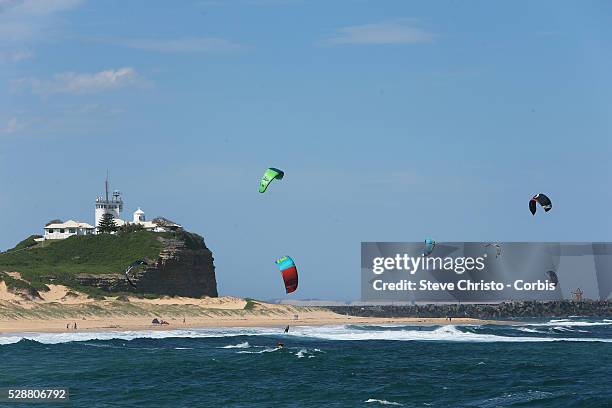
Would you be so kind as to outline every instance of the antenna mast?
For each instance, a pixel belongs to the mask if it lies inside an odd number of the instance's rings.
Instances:
[[[108,175],[108,170],[107,168],[107,172],[105,184],[105,190],[106,196],[105,194],[106,202],[108,202],[109,198],[109,193],[108,195],[109,190]]]

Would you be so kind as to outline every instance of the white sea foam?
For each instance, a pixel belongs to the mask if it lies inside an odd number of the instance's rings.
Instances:
[[[398,406],[402,406],[402,404],[395,402],[385,400],[377,399],[373,399],[371,398],[367,400],[366,399],[365,403],[377,403],[381,405],[387,405]]]
[[[234,345],[227,345],[220,348],[227,349],[232,349],[237,348],[241,349],[245,348],[249,348],[250,346],[248,342],[244,342]]]
[[[588,333],[589,331],[577,329],[571,329],[567,327],[563,326],[555,326],[551,328],[553,331],[572,332]]]
[[[153,339],[176,338],[217,338],[258,335],[274,335],[278,334],[278,330],[272,330],[265,328],[216,328],[212,329],[194,329],[178,330],[156,331],[114,331],[92,332],[45,333],[35,333],[31,332],[23,333],[16,333],[0,335],[0,345],[15,343],[23,339],[30,340],[45,344],[55,344],[71,342],[79,342],[97,340],[132,340],[142,338]]]
[[[477,406],[484,408],[496,408],[502,406],[509,406],[517,404],[524,404],[533,401],[550,398],[554,396],[554,394],[550,392],[528,390],[527,392],[507,393],[502,396],[488,399],[479,402]]]
[[[530,333],[539,333],[541,334],[542,332],[536,329],[526,328],[524,327],[520,327],[516,329],[519,331]]]
[[[300,350],[295,354],[298,358],[302,358],[306,357],[307,350],[306,349],[302,349]]]
[[[282,347],[278,347],[274,348],[266,348],[262,350],[256,351],[239,351],[236,353],[243,354],[258,354],[274,352],[282,349],[280,348]]]
[[[504,336],[492,334],[484,334],[460,331],[457,327],[449,325],[440,327],[433,330],[398,330],[386,331],[382,330],[374,331],[349,329],[345,326],[304,327],[294,328],[292,336],[308,337],[329,340],[342,340],[347,341],[370,340],[420,341],[446,341],[469,342],[544,342],[559,341],[612,342],[612,339],[590,338],[556,338],[550,337]]]
[[[558,321],[538,324],[524,324],[529,327],[516,327],[516,330],[536,334],[540,333],[542,336],[517,336],[476,333],[468,331],[463,331],[457,326],[443,326],[435,328],[417,328],[413,326],[406,326],[402,331],[396,327],[391,330],[382,328],[378,326],[360,326],[348,325],[326,326],[294,326],[291,332],[283,335],[295,338],[308,338],[338,341],[369,340],[416,341],[494,342],[539,342],[562,341],[612,342],[612,338],[582,338],[578,336],[570,338],[547,337],[553,332],[545,333],[538,332],[537,326],[548,326],[552,329],[566,328],[571,327],[577,323],[587,323],[584,325],[611,324],[602,322],[586,322]],[[264,336],[279,337],[279,330],[272,328],[250,328],[216,328],[160,331],[119,331],[52,333],[26,333],[0,334],[0,345],[15,343],[23,339],[31,340],[44,344],[55,344],[71,342],[102,341],[117,339],[126,341],[142,338],[154,339],[173,338],[220,338],[242,336]],[[222,348],[244,348],[251,347],[246,341],[238,344],[225,346]]]
[[[605,326],[612,325],[612,321],[607,319],[603,319],[603,321],[594,321],[596,322],[588,321],[575,321],[567,319],[562,319],[558,320],[551,320],[547,322],[535,323],[526,323],[523,325],[532,326],[558,326],[569,327]]]

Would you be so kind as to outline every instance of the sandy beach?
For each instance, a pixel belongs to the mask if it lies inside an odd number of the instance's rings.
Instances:
[[[302,307],[274,304],[228,296],[216,298],[163,297],[156,299],[149,299],[134,297],[122,298],[108,297],[103,300],[95,300],[60,285],[49,285],[50,291],[41,293],[42,299],[27,299],[20,295],[8,292],[4,283],[0,281],[0,333],[19,332],[49,332],[151,330],[170,330],[192,328],[219,327],[248,327],[356,324],[396,324],[400,323],[430,325],[496,323],[489,320],[485,321],[476,319],[456,318],[450,322],[444,318],[368,318],[341,315],[319,307]],[[154,318],[167,322],[168,324],[151,324]]]
[[[144,318],[115,316],[82,320],[68,319],[55,319],[43,320],[39,319],[9,320],[0,320],[0,333],[23,332],[60,332],[91,331],[162,330],[171,330],[193,328],[218,327],[256,327],[277,326],[281,328],[287,325],[305,326],[312,325],[359,324],[406,324],[439,325],[450,324],[445,319],[395,318],[391,319],[347,317],[322,311],[318,313],[309,313],[305,316],[300,316],[298,320],[287,318],[268,318],[248,314],[240,318],[218,318],[186,317],[186,323],[182,324],[182,318],[170,318],[168,325],[154,325]],[[453,319],[452,324],[477,324],[485,322],[475,319]],[[77,330],[72,329],[74,322],[77,322]],[[490,324],[495,322],[485,321]]]

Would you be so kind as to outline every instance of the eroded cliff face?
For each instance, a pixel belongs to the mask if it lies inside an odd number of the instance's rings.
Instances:
[[[75,277],[75,281],[80,285],[96,287],[109,292],[127,292],[196,297],[207,296],[218,297],[213,254],[205,245],[203,238],[195,234],[185,233],[180,238],[172,238],[156,237],[164,244],[157,260],[147,259],[148,266],[144,269],[130,274],[137,288],[130,286],[123,273],[103,274],[80,274]]]

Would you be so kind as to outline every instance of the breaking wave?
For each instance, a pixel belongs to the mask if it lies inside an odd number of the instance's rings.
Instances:
[[[371,398],[367,400],[366,399],[365,403],[377,403],[381,405],[400,406],[402,406],[402,404],[395,402],[385,400],[377,399],[373,399]]]
[[[274,348],[265,348],[261,350],[257,351],[238,351],[239,354],[258,354],[269,353],[277,351],[283,349],[280,347],[276,347]]]
[[[250,346],[248,342],[244,342],[234,345],[227,345],[220,348],[226,349],[230,349],[239,348],[237,349],[249,348]]]
[[[601,321],[587,321],[581,320],[559,319],[554,319],[547,322],[535,323],[527,323],[524,325],[533,326],[550,326],[577,327],[584,326],[582,327],[593,326],[607,326],[612,325],[612,320],[604,319]]]
[[[349,328],[344,326],[306,327],[294,328],[292,336],[302,336],[328,340],[349,341],[372,340],[417,341],[438,341],[461,342],[542,342],[561,341],[612,342],[610,338],[566,337],[529,336],[519,335],[515,336],[473,332],[460,330],[458,326],[450,326],[422,329],[408,326],[403,330],[369,330],[367,326],[353,326]],[[518,331],[525,328],[515,328]]]
[[[368,340],[391,341],[431,341],[454,342],[552,342],[557,341],[580,342],[612,342],[612,320],[587,321],[583,320],[557,319],[539,323],[519,322],[509,325],[465,325],[429,326],[401,325],[342,325],[320,326],[293,326],[291,332],[284,334],[280,328],[214,328],[156,331],[118,331],[62,333],[26,333],[0,334],[0,345],[12,344],[24,340],[45,344],[58,344],[62,343],[119,340],[181,338],[221,338],[263,336],[295,340],[304,339],[319,339],[331,341],[363,341]],[[245,349],[253,347],[246,339],[240,339],[244,341],[219,347],[226,349]],[[591,331],[577,329],[582,326],[593,326]],[[258,349],[257,353],[266,352]]]

